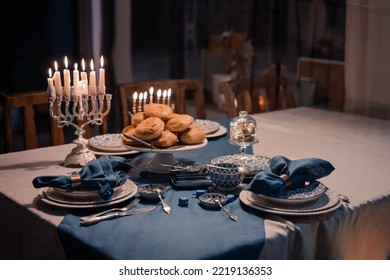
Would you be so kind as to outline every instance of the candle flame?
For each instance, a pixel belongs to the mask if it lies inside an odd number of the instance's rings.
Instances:
[[[147,98],[147,91],[145,91],[144,94],[143,99],[146,100]]]
[[[153,95],[154,89],[153,87],[150,87],[149,92],[152,96]]]
[[[49,78],[53,77],[52,76],[52,69],[50,68],[49,67],[48,72]]]
[[[68,61],[67,56],[65,56],[64,61],[65,68],[68,68]]]
[[[143,95],[142,91],[139,95],[139,99],[142,100],[143,99]]]
[[[56,60],[54,63],[54,67],[55,71],[58,71],[58,65]]]
[[[157,93],[157,97],[160,97],[161,95],[161,89],[158,89]]]
[[[100,59],[100,64],[102,69],[104,67],[104,63],[103,54]]]
[[[91,59],[90,65],[91,71],[94,71],[94,66],[93,59]]]
[[[169,88],[168,91],[167,95],[168,95],[169,98],[171,95],[171,88]]]
[[[76,63],[74,63],[74,70],[77,70],[78,68],[78,64]]]
[[[133,100],[137,100],[138,95],[137,92],[134,92],[133,96]]]
[[[85,62],[84,57],[81,61],[82,70],[85,71]]]
[[[163,93],[163,97],[164,99],[167,95],[167,90],[164,90]]]

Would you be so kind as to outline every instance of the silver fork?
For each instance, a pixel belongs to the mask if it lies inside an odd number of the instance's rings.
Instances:
[[[127,207],[117,208],[112,208],[102,212],[96,214],[85,216],[80,218],[80,221],[85,221],[95,217],[101,216],[108,213],[117,211],[118,212],[123,212],[128,210],[132,208],[137,204],[139,203],[141,199],[139,198],[135,198]]]

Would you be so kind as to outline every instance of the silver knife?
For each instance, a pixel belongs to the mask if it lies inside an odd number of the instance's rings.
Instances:
[[[102,216],[98,216],[92,217],[89,219],[84,219],[80,221],[80,224],[84,226],[86,226],[100,222],[105,220],[112,219],[120,217],[127,216],[150,211],[156,208],[156,206],[148,206],[150,207],[145,207],[137,209],[134,209],[122,212],[118,212],[109,214]]]
[[[144,141],[140,139],[139,138],[129,134],[123,133],[123,137],[124,136],[129,139],[133,140],[143,145],[144,146],[145,146],[152,149],[157,149],[156,147],[151,144]]]

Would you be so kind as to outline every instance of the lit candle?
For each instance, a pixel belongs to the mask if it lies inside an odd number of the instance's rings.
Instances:
[[[169,88],[167,94],[167,105],[170,105],[171,92],[171,88]]]
[[[89,91],[92,95],[96,95],[96,75],[94,69],[94,64],[92,59],[91,58],[90,67],[91,69],[89,79]]]
[[[151,86],[149,90],[150,98],[150,103],[153,103],[153,98],[154,88],[152,87]]]
[[[133,113],[136,113],[136,108],[137,110],[136,106],[137,100],[138,95],[137,92],[134,92],[133,95],[133,110],[132,108]]]
[[[167,94],[167,90],[163,90],[163,95],[162,93],[163,99],[162,104],[165,104],[165,102]]]
[[[161,93],[161,89],[158,89],[157,92],[157,103],[160,103]]]
[[[85,71],[85,62],[84,57],[81,62],[82,70],[80,74],[81,76],[81,81],[79,85],[80,90],[81,94],[86,95],[88,94],[88,86],[87,73]]]
[[[79,77],[78,64],[76,63],[74,64],[73,77],[73,96],[79,96],[80,94],[78,86],[79,82]]]
[[[55,90],[53,82],[52,74],[52,70],[53,69],[49,68],[48,73],[49,77],[47,78],[48,84],[48,89],[47,87],[48,94],[50,98],[55,99]]]
[[[54,63],[54,70],[55,68],[54,77],[53,75],[55,90],[56,94],[58,97],[62,97],[62,89],[61,76],[59,71],[58,70],[58,65],[56,60]]]
[[[64,61],[65,69],[63,70],[64,80],[64,94],[66,97],[70,97],[70,83],[71,81],[70,76],[70,72],[68,68],[68,61],[67,56],[65,56]]]
[[[139,95],[138,107],[138,111],[142,111],[142,106],[143,94],[142,91]]]
[[[146,103],[147,97],[147,91],[145,91],[143,97],[143,102],[142,107],[143,105],[143,110],[144,112],[144,107]]]
[[[103,68],[104,66],[104,61],[103,56],[101,56],[100,61],[100,67],[101,65],[99,72],[99,94],[104,94],[106,93],[105,82],[105,69]]]

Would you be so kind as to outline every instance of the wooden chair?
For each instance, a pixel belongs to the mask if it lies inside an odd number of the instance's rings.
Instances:
[[[224,94],[227,116],[230,118],[237,116],[239,111],[245,110],[250,114],[276,110],[284,108],[289,108],[296,107],[296,101],[288,78],[284,67],[281,68],[280,75],[276,75],[276,68],[273,66],[262,73],[252,78],[251,77],[219,83],[219,93]]]
[[[317,104],[326,109],[343,111],[345,100],[345,63],[341,61],[322,59],[316,59],[305,57],[301,57],[298,59],[297,72],[298,77],[311,77],[315,82],[315,94],[314,98]]]
[[[5,152],[10,152],[14,151],[14,145],[13,136],[14,126],[12,120],[12,109],[21,108],[23,112],[23,131],[24,149],[31,149],[38,148],[38,137],[36,127],[35,112],[39,106],[48,105],[48,95],[46,91],[28,91],[30,92],[25,92],[10,94],[0,93],[0,103],[3,110],[4,144]],[[48,113],[47,117],[51,119],[50,136],[50,144],[55,145],[64,144],[64,134],[63,129],[57,127],[56,123]]]
[[[154,90],[153,98],[156,103],[157,94],[157,90],[171,89],[172,91],[171,100],[175,106],[175,113],[186,114],[187,112],[187,108],[186,104],[189,99],[187,93],[193,95],[196,109],[194,118],[204,119],[206,114],[205,109],[205,101],[203,87],[201,82],[197,80],[187,79],[173,79],[169,80],[148,81],[138,82],[131,82],[117,85],[120,95],[123,127],[129,125],[129,116],[128,112],[132,110],[133,95],[135,92],[140,93],[140,92],[144,93],[146,91],[149,95],[149,90],[152,86]]]

